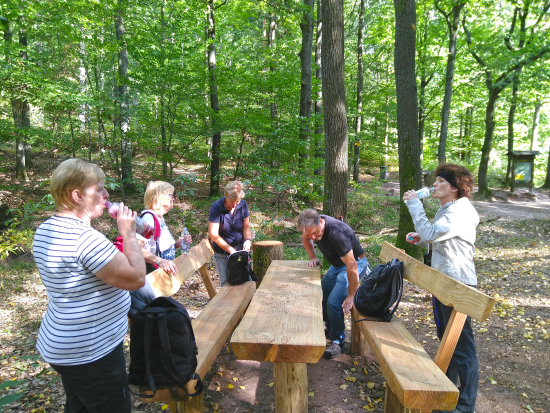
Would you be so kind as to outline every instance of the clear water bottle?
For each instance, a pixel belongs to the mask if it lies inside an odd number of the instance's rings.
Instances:
[[[435,189],[434,187],[424,187],[416,191],[417,194],[419,199],[422,199],[432,195]]]
[[[181,242],[181,250],[182,254],[188,254],[190,249],[190,244],[191,243],[187,242],[186,237],[190,235],[186,227],[184,227],[182,231],[181,235],[183,238]]]
[[[139,215],[136,219],[136,232],[145,238],[151,238],[154,234],[154,228],[146,223]],[[117,218],[118,212],[120,205],[118,202],[114,202],[106,201],[106,207],[110,216],[115,219]]]

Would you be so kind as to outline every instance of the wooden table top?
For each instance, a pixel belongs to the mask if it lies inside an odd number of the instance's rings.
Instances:
[[[273,260],[259,288],[256,292],[243,319],[231,338],[231,346],[237,358],[247,360],[298,363],[315,363],[321,358],[326,346],[322,315],[322,293],[319,268],[308,268],[307,261]]]

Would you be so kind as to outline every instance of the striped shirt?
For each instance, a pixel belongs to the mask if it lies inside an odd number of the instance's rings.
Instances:
[[[127,314],[130,307],[130,292],[110,286],[100,279],[94,274],[112,260],[118,251],[109,240],[88,224],[75,218],[53,216],[39,226],[35,234],[33,245],[33,255],[49,300],[47,310],[40,327],[37,343],[37,347],[44,360],[51,364],[66,365],[81,365],[97,360],[108,354],[123,340],[128,328]]]

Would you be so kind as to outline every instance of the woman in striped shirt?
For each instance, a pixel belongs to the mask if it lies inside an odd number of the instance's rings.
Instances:
[[[65,412],[129,413],[131,409],[122,345],[128,326],[127,315],[130,304],[129,290],[136,290],[145,284],[145,263],[135,233],[136,213],[122,204],[117,217],[118,229],[124,240],[124,253],[119,252],[107,238],[91,227],[91,220],[102,215],[109,194],[104,187],[105,174],[98,166],[78,159],[70,159],[61,163],[53,173],[50,184],[50,190],[58,212],[39,226],[34,237],[33,255],[48,296],[48,307],[40,327],[37,343],[37,347],[42,356],[61,376],[66,395]]]

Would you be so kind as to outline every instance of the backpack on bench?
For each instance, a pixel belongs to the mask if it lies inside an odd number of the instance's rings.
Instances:
[[[198,396],[203,390],[203,384],[200,377],[196,372],[198,351],[190,318],[184,306],[170,297],[158,297],[134,315],[131,322],[130,337],[130,363],[128,380],[131,384],[150,387],[153,392],[153,395],[138,395],[142,397],[151,398],[156,394],[157,385],[178,385],[190,396]],[[188,394],[184,384],[194,379],[198,381],[195,386],[195,392]]]
[[[250,261],[250,255],[249,251],[242,250],[236,252],[229,255],[227,265],[227,283],[234,285],[238,285],[250,280],[255,281],[257,280],[256,274],[252,271]]]
[[[361,319],[356,321],[362,321],[366,320],[373,321],[389,322],[396,310],[402,297],[403,289],[403,262],[395,258],[386,264],[378,264],[358,288],[354,297],[354,304],[356,309],[363,315],[370,318]]]

